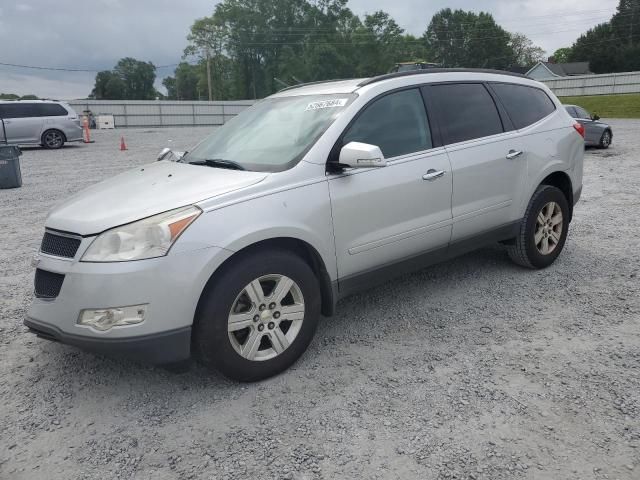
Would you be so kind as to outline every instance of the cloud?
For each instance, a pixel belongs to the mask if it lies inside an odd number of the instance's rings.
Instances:
[[[28,65],[75,67],[99,70],[112,68],[121,57],[130,56],[162,65],[180,62],[189,27],[195,19],[212,13],[217,2],[209,0],[176,1],[172,0],[98,0],[79,2],[75,0],[57,0],[52,10],[50,0],[29,0],[11,7],[0,7],[0,45],[11,45],[0,50],[0,62]],[[480,9],[477,0],[351,0],[348,5],[357,14],[371,13],[381,9],[390,13],[407,32],[420,36],[425,30],[432,15],[444,7],[489,11],[507,30],[523,32],[548,52],[572,43],[578,35],[597,23],[608,20],[615,10],[618,0],[566,0],[560,4],[554,0],[482,0]],[[44,96],[63,98],[84,97],[91,91],[95,74],[22,70],[0,66],[0,92],[33,93]],[[159,78],[171,73],[171,68],[158,71]],[[46,12],[40,16],[33,12]]]
[[[29,12],[33,10],[33,8],[31,5],[25,4],[16,4],[15,9],[19,12]]]

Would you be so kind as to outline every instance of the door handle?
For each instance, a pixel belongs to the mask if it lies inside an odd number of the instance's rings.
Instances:
[[[524,152],[522,151],[510,150],[508,154],[506,156],[507,159],[511,160],[523,155]]]
[[[422,176],[423,180],[430,181],[440,178],[444,176],[446,172],[442,170],[441,171],[437,171],[433,169],[429,169],[427,173]]]

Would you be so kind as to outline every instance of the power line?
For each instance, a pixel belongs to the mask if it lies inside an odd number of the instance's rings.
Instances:
[[[46,70],[55,71],[78,72],[89,72],[94,73],[99,71],[97,70],[76,68],[58,67],[51,67],[28,65],[14,64],[12,63],[0,62],[0,65],[29,69]]]
[[[53,67],[37,65],[28,65],[4,62],[0,62],[0,66],[5,66],[17,68],[52,71],[74,72],[85,73],[94,73],[112,70],[112,68],[95,69],[71,67]],[[278,42],[254,42],[230,41],[230,44],[239,47],[276,46],[309,46],[304,42],[309,40],[309,38],[301,38],[300,41]],[[378,44],[378,40],[372,41],[357,40],[346,42],[313,42],[313,46],[360,46]],[[482,40],[501,39],[505,36],[490,36],[486,37],[453,37],[437,40],[442,41],[457,41],[470,40],[477,41]],[[582,28],[571,28],[573,29],[550,31],[544,31],[529,33],[529,35],[535,35],[539,34],[550,35],[570,32],[578,30],[582,30]],[[188,61],[155,66],[156,70],[175,67],[182,63],[195,64]],[[308,30],[308,33],[293,33],[289,32],[290,35],[300,35],[307,36],[311,34],[319,33],[322,29]],[[417,39],[413,41],[403,41],[397,42],[404,44],[414,44],[418,45],[425,42],[421,39]],[[273,30],[264,34],[253,34],[260,36],[281,36],[285,34],[272,33],[278,30]],[[349,37],[370,36],[370,33],[350,33]],[[619,39],[612,39],[593,42],[587,42],[587,44],[605,43]],[[557,17],[559,14],[550,15],[534,16],[528,18]],[[593,10],[591,11],[583,11],[575,15],[583,14],[587,12],[603,11],[605,10]],[[582,19],[579,23],[590,21],[593,19]],[[340,32],[334,29],[330,32],[339,34]],[[563,21],[562,24],[572,23]],[[628,14],[625,16],[633,16],[633,14]],[[618,15],[618,17],[622,17],[626,15]],[[484,29],[478,29],[476,31],[486,30]],[[487,28],[487,30],[492,30],[492,28]],[[442,32],[449,31],[443,29]]]

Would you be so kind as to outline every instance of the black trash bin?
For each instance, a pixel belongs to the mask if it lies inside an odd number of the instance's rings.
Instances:
[[[20,148],[16,146],[4,145],[0,145],[0,189],[4,189],[21,187],[22,181],[19,156],[21,155]]]

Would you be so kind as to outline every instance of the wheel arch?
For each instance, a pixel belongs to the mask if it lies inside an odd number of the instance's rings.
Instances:
[[[294,237],[282,236],[256,241],[234,251],[234,253],[220,264],[212,274],[202,290],[198,303],[198,306],[202,300],[204,293],[212,282],[216,279],[221,272],[230,267],[242,256],[261,250],[276,249],[285,250],[293,253],[301,258],[310,266],[316,277],[320,286],[321,302],[321,311],[324,316],[332,316],[335,309],[335,304],[337,300],[329,272],[321,255],[317,249],[306,241]]]
[[[64,142],[68,142],[67,137],[64,131],[59,128],[44,128],[40,136],[40,139],[41,143],[44,143],[44,136],[45,136],[47,132],[53,131],[57,131],[58,132],[62,135]]]
[[[558,188],[563,194],[568,202],[570,214],[569,222],[571,220],[573,215],[574,199],[574,193],[571,179],[567,173],[562,171],[556,171],[549,174],[538,184],[541,185],[549,185]]]

